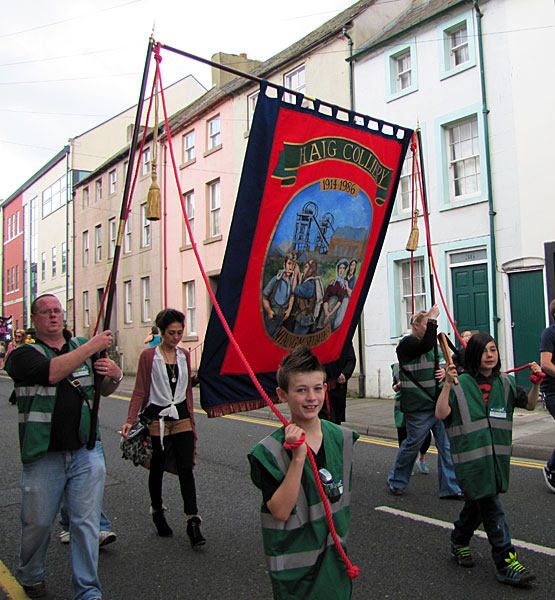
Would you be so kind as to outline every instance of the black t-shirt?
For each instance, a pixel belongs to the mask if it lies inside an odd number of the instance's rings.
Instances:
[[[477,374],[476,381],[482,392],[485,404],[487,406],[494,378],[493,374],[487,377],[479,373]],[[525,389],[518,385],[516,387],[517,395],[515,407],[522,408],[526,408],[528,401],[528,395]]]
[[[66,377],[57,384],[58,388],[51,424],[49,451],[67,451],[76,450],[84,446],[79,439],[79,428],[81,417],[82,398],[69,382]],[[50,362],[42,353],[26,345],[22,345],[7,358],[6,370],[15,383],[24,383],[32,385],[51,386],[49,382]],[[60,350],[49,347],[56,356],[64,355],[70,351],[69,342],[71,338],[70,333],[64,330],[65,343]],[[36,341],[48,346],[48,344],[37,339]],[[93,372],[90,377],[95,377]]]
[[[540,352],[550,352],[552,355],[552,362],[555,366],[555,325],[552,325],[544,330],[541,337],[540,348]],[[555,392],[555,378],[546,373],[546,375],[541,384],[541,391],[545,393],[551,393]]]
[[[270,473],[253,455],[248,455],[249,461],[251,465],[251,477],[253,482],[262,492],[264,505],[268,502],[281,484]],[[326,466],[326,458],[323,439],[321,445],[317,453],[315,453],[310,449],[315,460],[318,471]],[[285,450],[291,459],[292,453],[290,450]]]

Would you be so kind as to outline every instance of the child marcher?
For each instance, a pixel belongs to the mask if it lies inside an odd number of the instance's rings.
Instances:
[[[465,353],[465,372],[458,376],[459,385],[452,385],[457,372],[455,365],[448,367],[445,383],[437,402],[436,417],[444,420],[449,439],[457,480],[465,496],[465,503],[451,534],[451,552],[461,566],[471,568],[474,564],[468,545],[474,532],[482,521],[492,549],[492,556],[495,563],[497,581],[519,587],[536,579],[517,559],[499,494],[506,492],[509,484],[513,413],[515,407],[534,410],[538,398],[541,368],[534,362],[530,363],[532,387],[529,393],[516,384],[514,377],[500,373],[500,361],[496,341],[488,333],[478,332],[468,342]]]
[[[345,600],[351,597],[351,585],[346,566],[331,540],[324,508],[307,454],[307,447],[304,443],[291,450],[284,449],[284,442],[294,446],[303,435],[314,457],[333,517],[334,526],[345,550],[345,544],[349,529],[353,445],[359,436],[356,432],[319,418],[318,414],[324,402],[326,387],[324,369],[310,349],[301,345],[284,358],[277,372],[277,393],[280,399],[288,403],[291,415],[290,424],[279,429],[256,445],[248,455],[252,480],[262,492],[261,518],[263,542],[275,599],[302,598],[306,600]]]

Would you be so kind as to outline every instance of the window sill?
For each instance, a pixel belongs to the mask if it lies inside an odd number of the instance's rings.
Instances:
[[[476,62],[470,60],[465,63],[456,66],[448,70],[442,71],[440,73],[439,79],[444,80],[463,72],[476,66]]]
[[[219,145],[212,148],[206,151],[203,155],[204,159],[205,158],[214,153],[218,151],[222,148],[222,144],[219,144]]]
[[[220,241],[222,240],[222,236],[221,234],[217,236],[216,236],[203,240],[203,244],[206,245],[216,242]]]
[[[182,341],[185,342],[195,342],[199,340],[199,339],[198,335],[194,334],[186,336],[183,336]]]
[[[191,160],[187,162],[186,162],[179,166],[179,169],[182,170],[186,168],[191,165],[195,164],[196,162],[196,158],[195,158]]]
[[[388,103],[397,100],[400,98],[407,96],[418,91],[418,87],[414,86],[411,86],[407,88],[397,92],[389,94],[385,101]]]
[[[446,211],[463,207],[487,202],[487,197],[480,195],[481,196],[469,197],[458,200],[450,200],[450,202],[439,207],[438,210],[440,212]]]
[[[405,221],[411,219],[412,215],[410,211],[406,213],[399,213],[391,216],[390,221],[391,222]]]
[[[188,244],[181,246],[179,249],[180,252],[184,252],[184,251],[192,249],[192,244]]]

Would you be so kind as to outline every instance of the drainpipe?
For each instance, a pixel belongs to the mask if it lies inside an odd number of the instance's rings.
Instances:
[[[484,126],[485,151],[487,187],[489,210],[489,217],[491,248],[491,262],[492,282],[491,280],[493,313],[492,317],[493,333],[494,340],[498,338],[498,323],[500,319],[497,314],[496,252],[495,231],[494,218],[496,214],[494,208],[491,169],[491,160],[489,138],[488,116],[489,112],[487,104],[484,63],[483,54],[483,46],[481,20],[483,15],[478,5],[478,0],[472,0],[476,14],[478,47],[478,51],[480,70],[480,76],[482,103],[482,110]]]
[[[357,329],[358,337],[359,374],[359,387],[358,394],[359,398],[365,397],[365,365],[363,329],[364,315],[363,311],[361,311]],[[352,112],[354,109],[354,62],[349,59],[349,86],[350,108]],[[347,28],[343,27],[342,32],[344,37],[348,40],[349,58],[351,58],[353,54],[353,41],[351,37],[347,32]]]
[[[70,219],[69,208],[70,210],[70,198],[72,198],[73,186],[73,178],[71,177],[70,154],[70,146],[66,145],[64,149],[66,153],[66,254],[65,259],[66,263],[65,284],[65,300],[66,322],[66,327],[68,322],[69,280],[69,275],[70,271],[69,266],[69,241]],[[73,321],[72,326],[72,332],[75,336],[75,324]],[[62,251],[61,264],[64,259]]]

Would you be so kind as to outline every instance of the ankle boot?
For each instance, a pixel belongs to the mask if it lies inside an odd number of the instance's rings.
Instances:
[[[201,521],[199,517],[193,517],[188,519],[186,532],[190,540],[192,547],[204,545],[206,541],[202,534],[200,530],[200,525]]]
[[[165,518],[165,509],[163,508],[154,512],[151,508],[153,522],[157,529],[158,535],[162,537],[167,537],[173,535],[173,531],[169,526]]]

